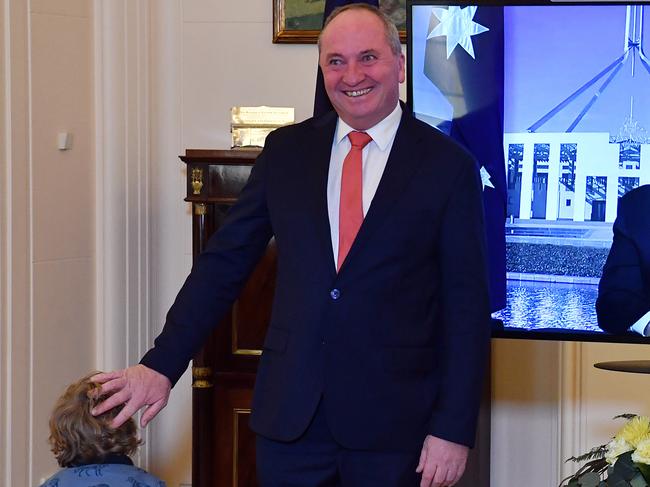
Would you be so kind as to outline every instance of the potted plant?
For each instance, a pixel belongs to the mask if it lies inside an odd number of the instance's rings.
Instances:
[[[574,474],[562,480],[560,487],[650,487],[650,417],[631,414],[624,414],[615,417],[626,419],[626,423],[614,437],[606,444],[595,447],[588,452],[577,457],[572,457],[566,460],[584,464]]]

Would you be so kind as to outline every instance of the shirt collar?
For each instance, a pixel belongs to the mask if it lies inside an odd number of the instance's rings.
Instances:
[[[391,113],[378,123],[365,131],[370,135],[380,150],[385,151],[393,139],[400,123],[402,114],[402,109],[399,102]],[[334,140],[337,145],[351,132],[355,130],[339,117],[337,123],[337,127]]]
[[[116,464],[133,465],[132,461],[127,455],[119,454],[108,454],[104,457],[94,459],[87,462],[76,463],[71,467],[79,467],[88,465],[103,464]]]

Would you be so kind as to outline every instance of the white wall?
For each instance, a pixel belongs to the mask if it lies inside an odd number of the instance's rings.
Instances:
[[[1,407],[2,454],[0,481],[4,485],[35,485],[57,469],[47,444],[49,412],[64,386],[95,367],[94,330],[94,160],[92,69],[92,4],[83,0],[27,1],[0,1],[3,13],[3,41],[7,42],[1,75],[4,129],[2,172],[2,225],[0,232],[2,247],[2,311],[0,325],[2,330]],[[72,146],[67,152],[56,149],[58,132],[72,133]]]
[[[558,398],[557,381],[559,370],[559,347],[556,343],[504,340],[495,340],[492,350],[492,396],[491,465],[492,485],[497,486],[519,485],[550,486],[549,479],[557,478],[557,432]],[[532,483],[520,481],[527,478],[538,479]]]

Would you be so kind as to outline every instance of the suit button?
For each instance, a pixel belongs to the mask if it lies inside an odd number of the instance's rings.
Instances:
[[[332,300],[337,300],[340,298],[341,294],[340,290],[335,288],[330,291],[330,296]]]

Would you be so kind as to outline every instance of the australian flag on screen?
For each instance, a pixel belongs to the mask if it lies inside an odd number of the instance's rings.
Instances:
[[[476,158],[481,169],[486,223],[492,312],[502,309],[506,303],[505,220],[507,203],[503,141],[503,83],[504,63],[503,8],[494,6],[430,7],[431,13],[420,26],[427,30],[422,37],[424,44],[424,74],[440,93],[440,104],[445,106],[446,115],[440,119],[420,115],[417,104],[414,108],[417,116],[426,120],[450,135],[469,150]],[[413,73],[414,80],[421,73]]]
[[[314,116],[322,115],[334,109],[325,91],[323,76],[319,66],[317,69],[317,78],[314,105]],[[339,7],[354,3],[365,3],[379,7],[378,0],[361,2],[359,0],[355,1],[343,0],[326,0],[324,9],[323,24],[333,10]]]

